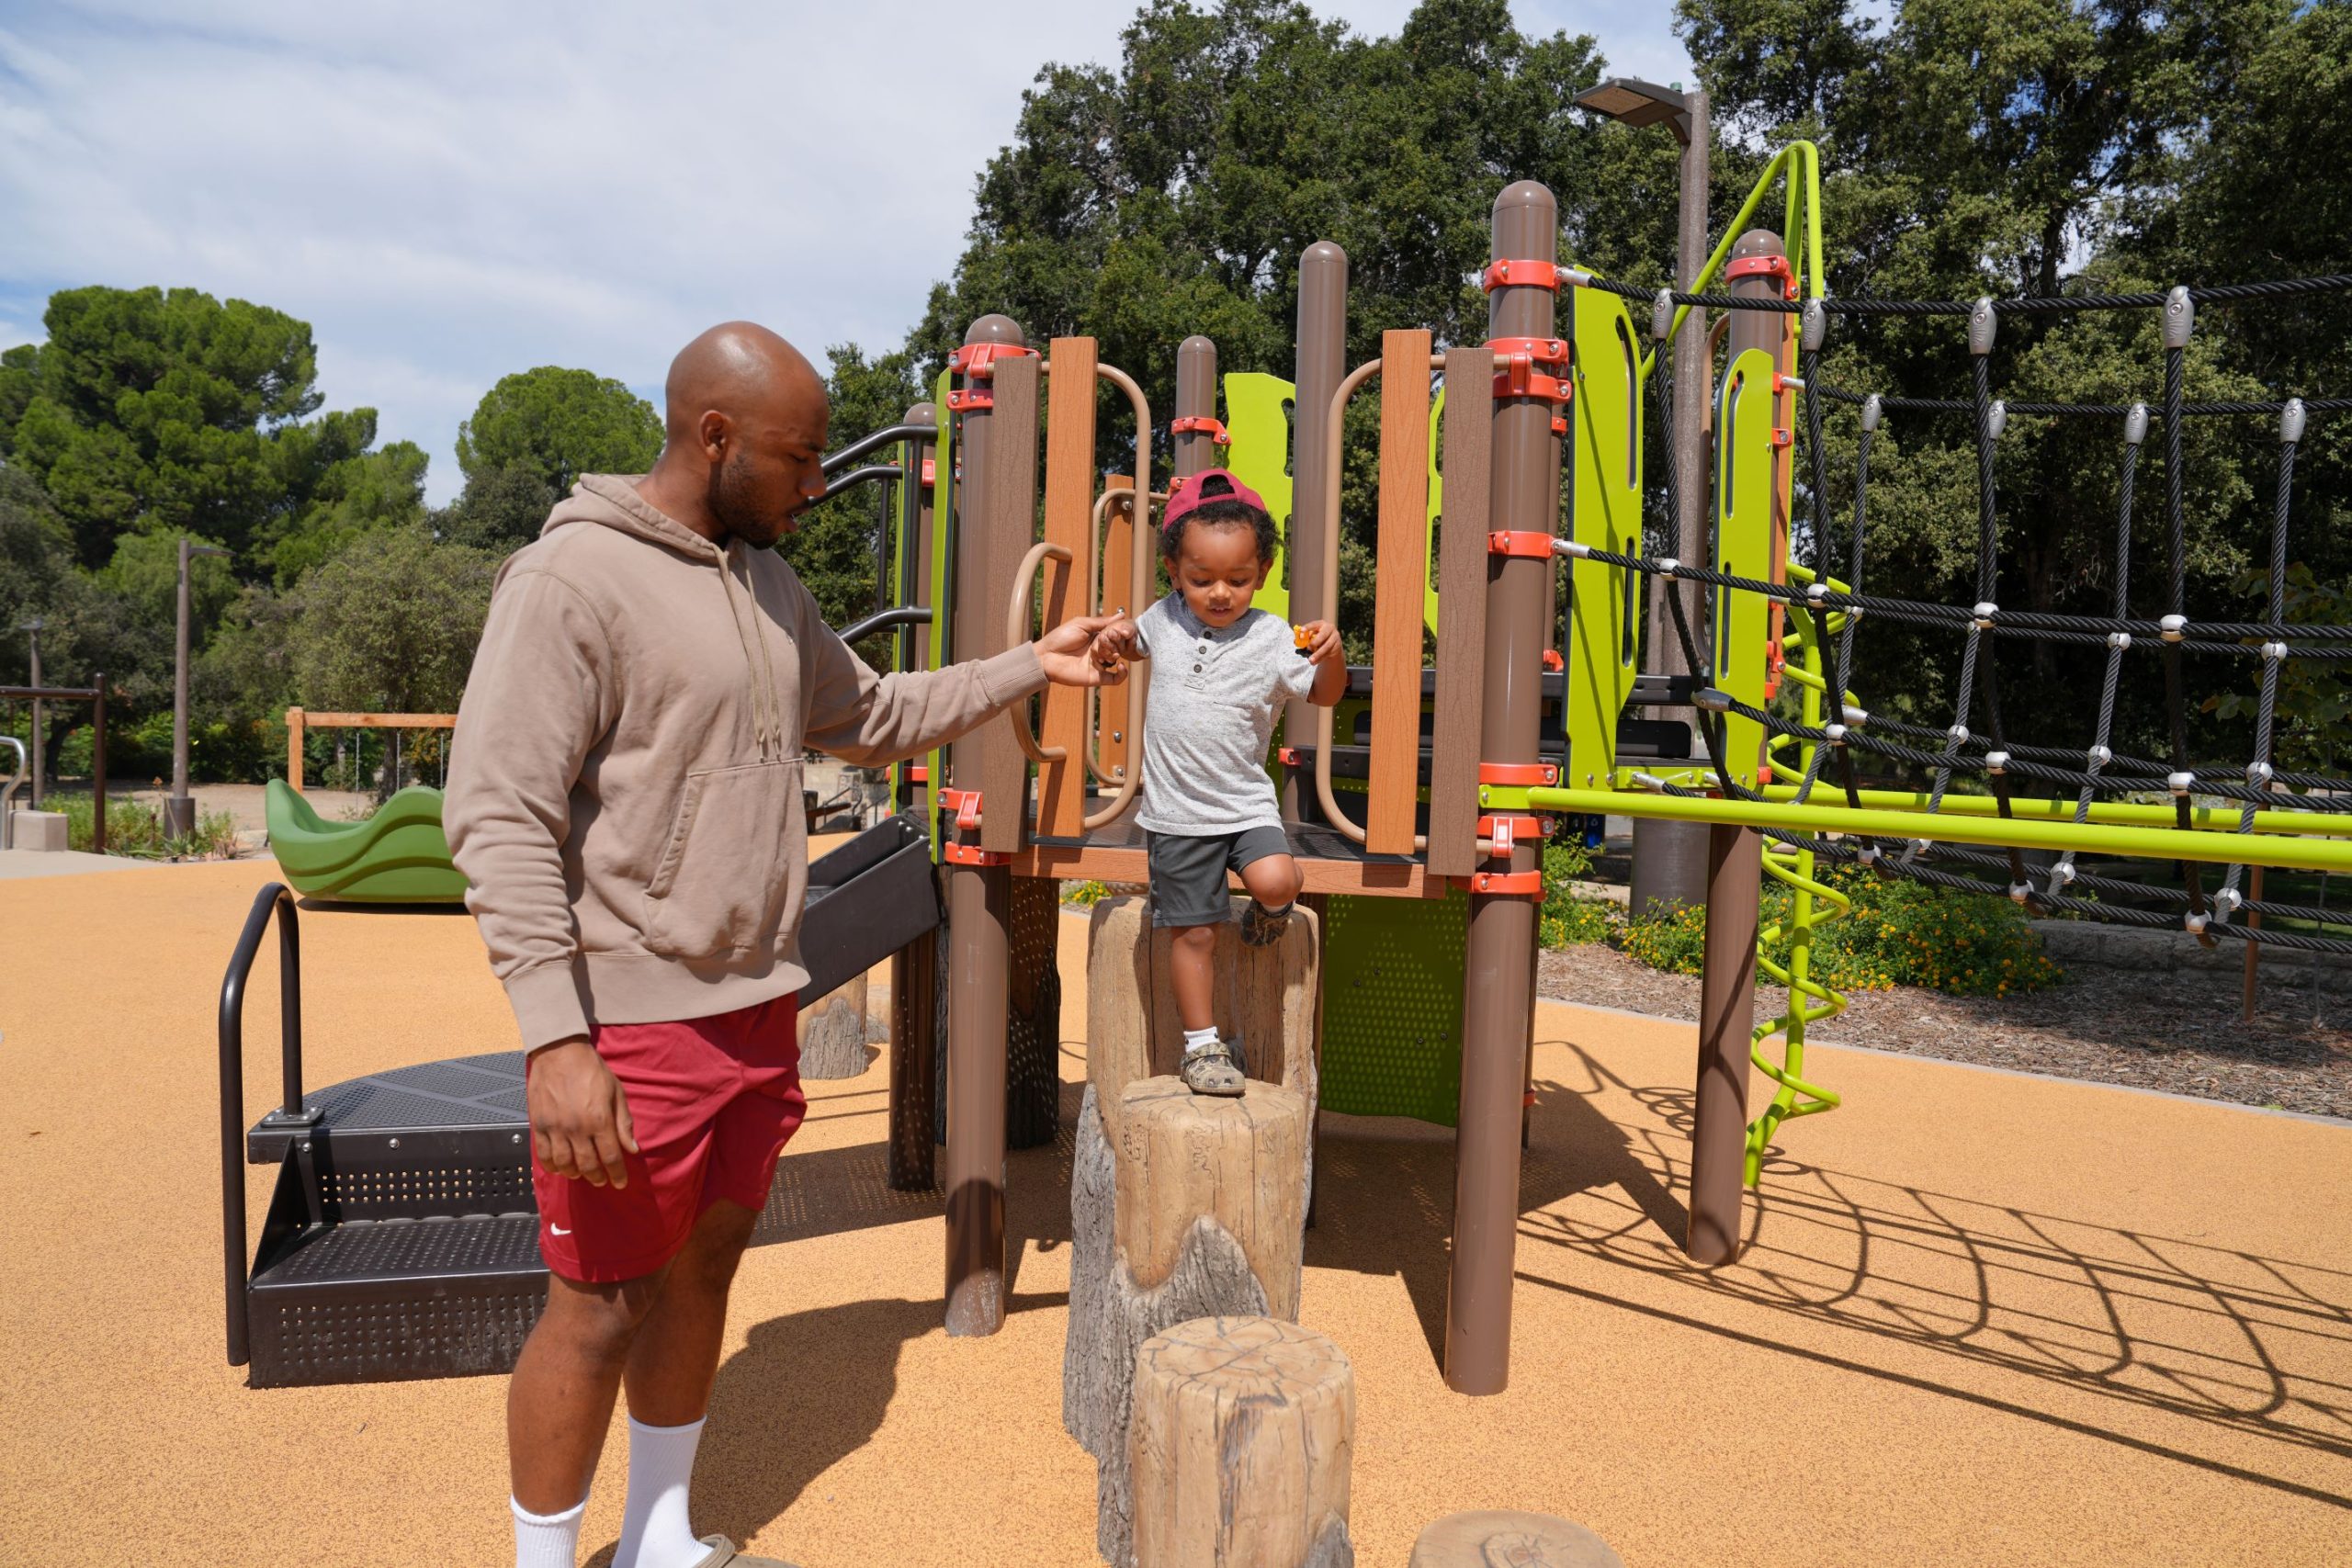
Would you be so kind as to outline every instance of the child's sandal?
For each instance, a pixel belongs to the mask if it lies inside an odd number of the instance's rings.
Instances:
[[[1238,1097],[1244,1093],[1246,1078],[1225,1044],[1221,1042],[1185,1051],[1180,1062],[1180,1076],[1189,1090],[1195,1094],[1218,1097]]]
[[[1277,909],[1268,909],[1252,897],[1239,922],[1239,936],[1246,946],[1260,947],[1272,944],[1280,940],[1289,924],[1295,905],[1288,902]]]

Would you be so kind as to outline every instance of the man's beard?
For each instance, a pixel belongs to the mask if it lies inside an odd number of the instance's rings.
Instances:
[[[748,461],[740,452],[710,468],[707,487],[706,504],[710,514],[726,534],[757,548],[774,545],[789,525],[789,518],[775,516],[752,499]]]

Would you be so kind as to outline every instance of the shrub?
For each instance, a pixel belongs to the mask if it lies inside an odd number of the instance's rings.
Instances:
[[[1590,873],[1591,854],[1575,839],[1561,837],[1545,840],[1543,854],[1544,902],[1539,916],[1539,942],[1547,949],[1609,942],[1619,921],[1614,905],[1603,900],[1577,896],[1571,885]]]
[[[194,829],[186,838],[165,838],[160,808],[137,801],[109,800],[107,815],[108,854],[145,858],[228,858],[235,855],[237,830],[233,818],[226,812],[200,812]],[[69,849],[88,852],[94,848],[94,797],[78,795],[54,798],[47,804],[67,816]]]
[[[1643,964],[1669,973],[1693,975],[1702,972],[1704,953],[1704,908],[1696,906],[1653,907],[1648,910],[1629,918],[1620,942],[1623,951]]]

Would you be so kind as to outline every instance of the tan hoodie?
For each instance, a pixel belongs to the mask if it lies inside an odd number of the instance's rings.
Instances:
[[[807,981],[797,938],[808,879],[800,754],[812,746],[867,766],[914,755],[966,732],[1046,682],[1032,647],[931,673],[876,674],[825,626],[810,592],[775,553],[732,544],[724,551],[645,502],[628,476],[590,475],[556,506],[539,538],[503,563],[458,716],[444,815],[449,841],[490,955],[529,1049],[586,1033],[590,1025],[707,1017],[798,990]]]

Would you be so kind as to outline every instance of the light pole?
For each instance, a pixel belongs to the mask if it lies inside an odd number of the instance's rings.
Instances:
[[[1710,128],[1709,101],[1702,89],[1686,92],[1630,78],[1612,77],[1577,96],[1575,104],[1632,127],[1668,125],[1680,146],[1677,275],[1679,288],[1692,290],[1707,254]],[[1674,350],[1674,443],[1667,457],[1677,471],[1679,550],[1687,559],[1711,559],[1705,527],[1709,488],[1703,423],[1712,375],[1705,355],[1707,326],[1703,310],[1693,307],[1677,336]],[[1705,902],[1708,833],[1702,824],[1634,820],[1629,908],[1639,915],[1656,903],[1692,906]],[[1691,586],[1653,576],[1649,584],[1646,667],[1655,673],[1690,674],[1679,639],[1665,634],[1667,592],[1678,593],[1691,625],[1698,625],[1698,599]],[[1681,720],[1696,730],[1694,711],[1688,708],[1658,709],[1657,717]]]
[[[178,540],[175,669],[172,787],[164,804],[164,830],[166,838],[184,839],[194,831],[195,804],[188,794],[188,665],[190,647],[190,560],[195,556],[226,556],[231,552],[217,547],[193,544],[185,534]]]
[[[29,810],[40,810],[44,774],[44,705],[38,699],[34,699],[31,711],[31,753],[30,760],[31,787]],[[29,683],[37,689],[43,684],[39,650],[39,637],[46,623],[40,618],[35,617],[18,625],[16,629],[28,634],[29,650]]]

